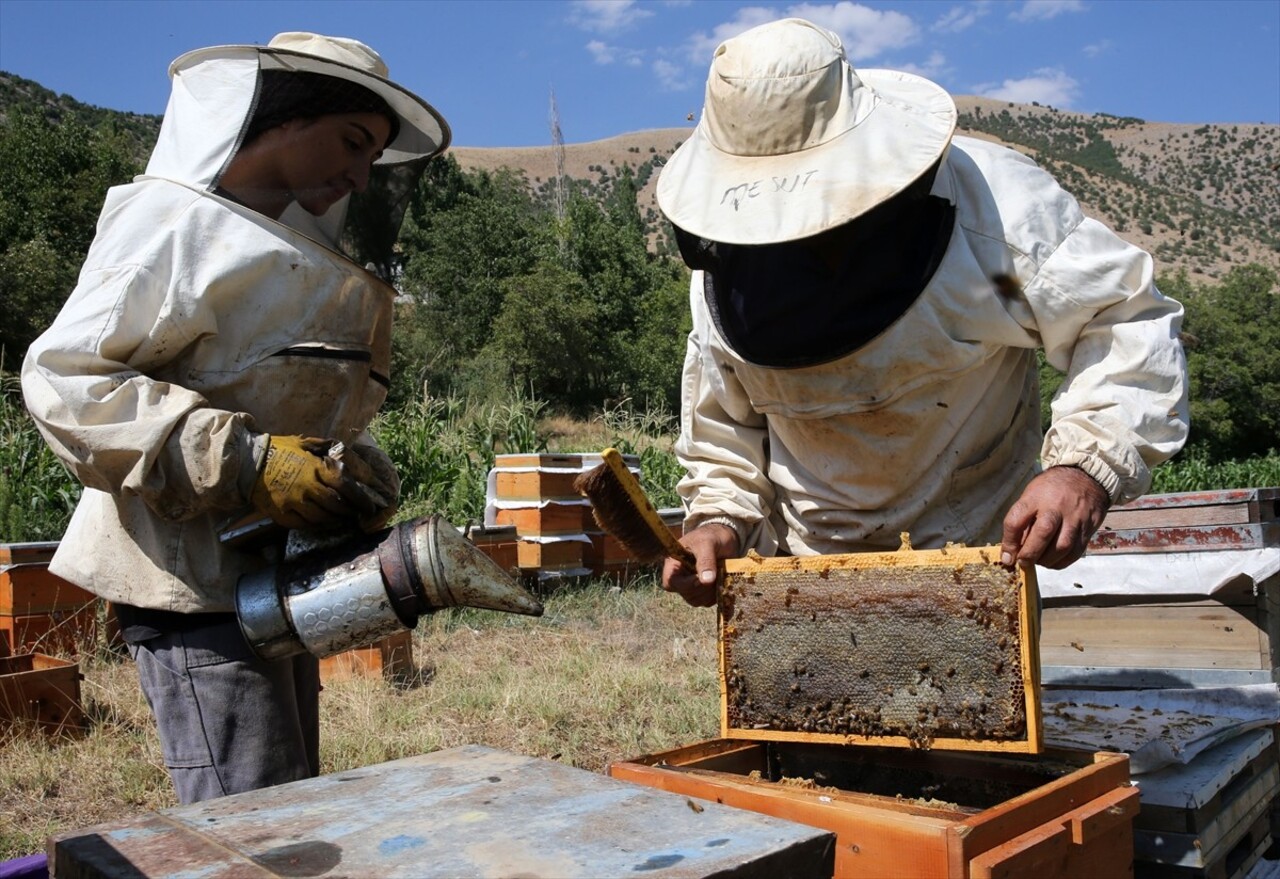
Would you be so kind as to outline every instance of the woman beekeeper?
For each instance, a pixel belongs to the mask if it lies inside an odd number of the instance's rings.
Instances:
[[[391,81],[381,57],[357,40],[284,32],[265,46],[222,46],[187,53],[171,64],[172,94],[146,174],[109,192],[78,284],[54,323],[30,348],[21,374],[25,400],[48,443],[84,484],[84,492],[50,569],[113,603],[157,723],[165,761],[181,802],[187,803],[313,776],[318,772],[318,663],[311,655],[268,662],[251,655],[234,616],[234,588],[239,577],[268,563],[262,553],[228,549],[218,538],[227,523],[254,512],[286,527],[377,529],[393,512],[399,479],[365,429],[387,393],[393,289],[361,265],[377,261],[344,221],[378,207],[380,228],[395,231],[424,162],[447,147],[450,130],[434,108]],[[328,451],[335,445],[367,466],[343,467]],[[351,471],[371,474],[358,484]]]

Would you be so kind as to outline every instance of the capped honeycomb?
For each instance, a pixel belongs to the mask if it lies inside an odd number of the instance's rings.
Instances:
[[[719,599],[725,730],[808,733],[851,737],[899,737],[912,747],[929,748],[937,739],[1024,740],[1028,737],[1028,701],[1023,663],[1022,575],[987,561],[998,548],[980,552],[963,548],[951,551],[887,553],[795,559],[763,559],[726,572]]]

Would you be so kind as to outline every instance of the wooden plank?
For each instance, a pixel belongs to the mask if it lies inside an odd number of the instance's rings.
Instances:
[[[80,701],[80,671],[77,663],[38,653],[26,653],[0,658],[0,726],[23,721],[34,722],[47,732],[77,731],[86,724]]]
[[[687,879],[712,876],[739,879],[831,877],[834,857],[833,835],[819,829],[713,803],[693,803],[687,798],[545,760],[470,745],[166,810],[132,820],[72,831],[53,838],[54,874],[60,876],[131,877],[173,875],[257,876],[255,865],[273,876],[478,877],[553,876],[565,879],[649,875]],[[189,873],[172,857],[193,851],[202,857]]]
[[[1121,553],[1213,551],[1251,549],[1280,546],[1280,523],[1269,522],[1257,524],[1229,525],[1202,525],[1144,528],[1119,530],[1100,529],[1088,543],[1087,554]]]
[[[1254,608],[1238,608],[1213,603],[1195,602],[1183,604],[1153,604],[1100,607],[1078,606],[1045,608],[1041,618],[1040,656],[1045,664],[1062,665],[1218,668],[1271,668],[1271,656],[1261,650]]]
[[[1280,488],[1252,488],[1245,489],[1148,495],[1129,504],[1112,508],[1104,519],[1103,527],[1116,530],[1201,525],[1257,523],[1279,520]]]
[[[0,566],[15,564],[40,563],[48,563],[52,558],[59,544],[58,540],[57,541],[0,543]]]

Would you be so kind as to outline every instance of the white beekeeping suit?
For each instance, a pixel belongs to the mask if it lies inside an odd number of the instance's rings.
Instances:
[[[262,557],[221,548],[216,529],[247,508],[249,495],[261,462],[266,434],[325,437],[351,444],[372,444],[364,430],[387,394],[393,288],[344,254],[343,222],[352,196],[341,199],[321,218],[292,206],[276,221],[218,192],[219,181],[240,146],[266,70],[309,71],[347,79],[377,92],[400,117],[398,132],[377,165],[415,168],[448,145],[449,129],[432,108],[388,80],[380,58],[356,42],[289,33],[267,45],[217,47],[188,53],[171,64],[172,94],[146,174],[109,192],[77,286],[52,326],[31,346],[21,374],[26,402],[46,439],[86,488],[51,567],[55,573],[116,603],[183,612],[233,610],[233,588],[240,574],[264,564]],[[329,58],[308,54],[319,38]]]

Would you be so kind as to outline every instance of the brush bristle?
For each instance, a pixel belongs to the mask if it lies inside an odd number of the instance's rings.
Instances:
[[[636,509],[626,489],[606,464],[602,464],[576,477],[574,489],[591,500],[594,518],[601,528],[620,541],[635,558],[643,563],[656,563],[666,557],[667,550],[663,542],[652,530],[641,511]]]

